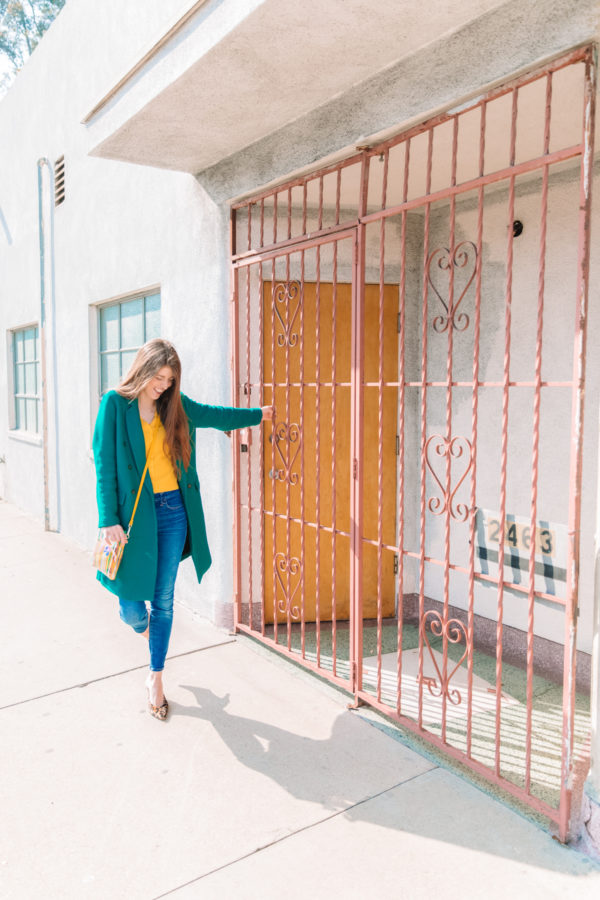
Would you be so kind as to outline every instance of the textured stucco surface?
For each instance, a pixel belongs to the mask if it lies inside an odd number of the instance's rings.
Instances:
[[[571,47],[598,37],[600,8],[596,0],[512,0],[499,8],[490,11],[459,30],[416,49],[412,54],[384,71],[307,114],[285,124],[281,129],[199,174],[199,180],[214,199],[222,200],[241,196],[256,188],[308,167],[331,155],[344,154],[371,136],[400,130],[403,125],[426,118],[435,111],[455,105],[484,89]]]
[[[503,0],[446,0],[435,5],[435,16],[423,16],[419,0],[379,0],[375,8],[371,0],[305,0],[300,5],[294,0],[215,0],[206,4],[180,34],[161,49],[136,77],[126,84],[90,122],[90,132],[97,155],[196,172],[310,111],[430,42],[456,30],[500,4]]]

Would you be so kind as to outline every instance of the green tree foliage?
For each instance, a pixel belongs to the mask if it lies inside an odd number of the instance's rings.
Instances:
[[[6,87],[31,54],[48,28],[64,5],[65,0],[0,0],[0,87]]]

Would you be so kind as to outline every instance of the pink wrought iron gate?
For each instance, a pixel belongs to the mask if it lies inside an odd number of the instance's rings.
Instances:
[[[236,627],[346,688],[361,702],[370,704],[558,823],[561,840],[568,836],[574,762],[586,739],[586,721],[574,710],[590,207],[595,81],[593,52],[586,47],[351,158],[235,205],[232,216],[235,403],[253,405],[275,402],[276,418],[252,443],[250,432],[235,436]],[[550,649],[565,646],[560,671],[553,669]]]

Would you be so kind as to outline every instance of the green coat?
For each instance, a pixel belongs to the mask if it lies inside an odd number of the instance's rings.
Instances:
[[[145,462],[145,446],[137,399],[130,401],[113,391],[109,391],[102,400],[94,429],[93,447],[97,481],[97,498],[100,528],[120,524],[127,529]],[[187,515],[188,531],[182,559],[191,555],[199,582],[211,564],[195,457],[195,428],[213,428],[226,431],[258,424],[262,418],[261,408],[240,409],[199,404],[181,394],[182,405],[188,418],[192,451],[190,465],[186,470],[179,464],[181,492]],[[157,565],[157,529],[152,482],[147,472],[129,540],[125,548],[117,576],[113,582],[98,571],[97,577],[106,588],[123,599],[150,601],[154,595]]]

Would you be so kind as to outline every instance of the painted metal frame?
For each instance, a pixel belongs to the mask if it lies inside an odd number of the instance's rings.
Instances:
[[[354,694],[355,704],[368,703],[556,823],[561,841],[568,840],[573,782],[573,740],[587,308],[589,287],[590,221],[596,79],[595,49],[585,46],[486,93],[457,112],[442,114],[345,160],[233,205],[231,227],[232,271],[232,361],[235,405],[264,403],[264,384],[251,372],[251,354],[259,353],[254,372],[263,372],[262,294],[259,332],[252,335],[251,272],[261,286],[266,275],[275,291],[277,260],[285,260],[284,290],[300,292],[294,320],[283,320],[286,394],[284,415],[277,417],[272,438],[272,471],[276,471],[278,440],[290,441],[293,427],[302,436],[304,386],[316,389],[316,462],[319,471],[321,426],[320,390],[332,389],[331,442],[336,447],[336,313],[337,249],[342,241],[352,241],[353,279],[351,373],[350,596],[349,671],[342,673],[337,654],[339,629],[334,595],[331,615],[332,666],[323,665],[319,586],[319,535],[332,532],[332,586],[340,559],[336,557],[336,467],[332,452],[333,511],[331,527],[322,525],[317,491],[316,522],[304,521],[304,443],[300,440],[300,469],[302,557],[306,527],[317,528],[316,655],[306,654],[305,585],[301,561],[290,556],[291,509],[288,483],[285,549],[265,567],[265,528],[271,526],[274,557],[276,536],[275,479],[272,483],[271,513],[265,509],[264,479],[260,478],[260,496],[253,495],[251,452],[246,455],[242,474],[243,436],[234,441],[235,547],[235,626]],[[535,539],[530,545],[527,586],[510,584],[503,574],[505,535],[500,531],[498,577],[475,573],[477,453],[480,423],[479,390],[488,386],[501,390],[500,521],[506,520],[510,390],[521,387],[533,391],[530,529],[535,536],[538,511],[541,390],[570,387],[572,400],[566,601],[535,587]],[[542,369],[549,177],[551,166],[579,158],[581,163],[573,376],[571,382],[542,380]],[[565,632],[560,799],[557,810],[531,792],[533,721],[534,615],[536,598],[564,605]],[[400,216],[402,237],[398,311],[399,332],[404,339],[407,313],[406,259],[407,215],[415,209],[423,211],[423,240],[420,379],[408,381],[403,339],[401,346],[397,381],[385,381],[383,367],[386,222]],[[539,248],[534,380],[511,379],[515,186],[518,176],[538,172],[541,178]],[[503,372],[501,381],[482,381],[480,371],[483,224],[486,188],[502,183],[508,188]],[[514,783],[502,773],[503,612],[506,588],[523,593],[527,606],[525,771],[522,785]],[[496,587],[495,760],[490,768],[473,755],[473,651],[475,586],[478,578]],[[304,269],[306,252],[314,254],[317,270],[316,369],[316,384],[305,383],[302,361],[299,423],[289,423],[290,351],[292,337],[304,341]],[[577,63],[585,67],[582,141],[550,151],[554,73]],[[410,560],[418,562],[419,658],[417,718],[408,717],[402,705],[404,568]],[[397,545],[383,543],[383,391],[390,386],[399,390]],[[405,394],[410,387],[420,390],[419,551],[412,551],[405,545]],[[383,618],[382,607],[382,553],[397,554],[398,578],[396,705],[386,702],[382,693]],[[368,227],[379,223],[379,369],[376,383],[365,382],[365,276]],[[378,500],[377,541],[366,539],[363,526],[365,389],[377,389],[378,478],[376,488]],[[365,689],[363,667],[363,550],[368,543],[377,547],[377,666],[375,691]],[[517,162],[519,95],[523,88],[537,81],[546,85],[542,155]],[[320,365],[319,293],[321,250],[333,246],[333,307],[332,370],[323,380]],[[503,96],[510,100],[509,166],[486,172],[486,117],[490,103]],[[441,698],[441,728],[439,736],[423,726],[424,694],[433,681],[423,673],[431,633],[442,639],[443,651],[436,686]],[[459,183],[457,176],[461,117],[476,110],[480,113],[477,176]],[[451,745],[446,719],[457,690],[449,683],[465,660],[467,673],[466,748]],[[446,337],[446,379],[435,382],[428,378],[428,348],[432,287],[443,307],[433,319],[433,331]],[[435,129],[442,124],[452,128],[449,184],[432,191],[432,162]],[[288,599],[286,624],[266,626],[262,581],[272,562],[274,608],[278,585]],[[477,227],[473,242],[456,239],[456,200],[468,192],[477,196]],[[412,145],[420,134],[427,137],[426,184],[422,195],[408,196]],[[472,382],[454,379],[454,343],[465,328],[473,327]],[[347,167],[360,166],[357,216],[341,222],[341,180]],[[470,436],[453,434],[453,389],[472,388]],[[449,235],[447,248],[430,247],[430,210],[440,200],[448,203]],[[445,390],[445,428],[442,434],[428,433],[428,393],[433,387]],[[443,567],[442,611],[426,608],[425,565]],[[450,579],[455,571],[468,579],[466,622],[451,616]],[[403,144],[402,200],[389,205],[390,153]],[[465,522],[469,536],[468,565],[451,562],[451,535],[455,522]],[[426,554],[427,520],[432,513],[443,521],[443,559]],[[381,204],[369,211],[369,171],[374,157],[383,162]],[[336,178],[335,223],[323,226],[324,180]],[[318,188],[317,228],[308,232],[308,189]],[[434,264],[448,273],[447,299],[436,291],[430,276]],[[291,287],[289,261],[293,253],[301,259],[301,280]],[[473,270],[466,288],[456,287],[457,273],[470,264]],[[452,644],[466,645],[461,661],[454,665],[449,653]],[[293,192],[302,196],[300,223],[293,221]],[[470,317],[460,303],[473,285],[473,311]],[[274,300],[271,326],[273,362],[275,358],[276,305]],[[300,650],[291,648],[296,618],[301,632]],[[460,457],[465,472],[457,483],[452,464]],[[254,590],[256,561],[260,560],[259,597]],[[468,504],[456,497],[462,484],[469,495]],[[247,231],[240,247],[240,222],[246,217]],[[262,462],[264,437],[261,431],[257,458]],[[438,495],[429,496],[432,478]],[[252,546],[257,534],[260,556]],[[253,610],[260,606],[260,625]],[[269,389],[274,397],[275,374]],[[299,591],[299,607],[292,604]]]

